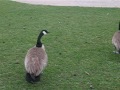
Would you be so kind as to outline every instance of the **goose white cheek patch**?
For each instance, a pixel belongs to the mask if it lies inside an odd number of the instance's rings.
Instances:
[[[44,30],[43,33],[45,36],[47,34]]]

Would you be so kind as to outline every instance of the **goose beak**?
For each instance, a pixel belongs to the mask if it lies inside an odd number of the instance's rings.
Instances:
[[[51,32],[46,32],[49,33]]]

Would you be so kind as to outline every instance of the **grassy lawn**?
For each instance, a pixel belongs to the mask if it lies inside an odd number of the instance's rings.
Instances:
[[[111,39],[114,33],[118,28],[118,23],[120,19],[120,9],[114,8],[96,8],[74,7],[63,7],[47,6],[37,5],[37,6],[13,2],[6,0],[0,0],[0,90],[120,90],[120,55],[112,54],[114,49],[111,43]],[[30,84],[25,81],[24,58],[28,49],[35,45],[37,37],[39,33],[43,29],[47,29],[51,34],[44,36],[42,40],[46,47],[46,52],[47,50],[49,60],[47,68],[44,71],[41,81],[35,84]]]

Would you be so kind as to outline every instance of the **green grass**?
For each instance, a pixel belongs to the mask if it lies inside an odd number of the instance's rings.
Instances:
[[[1,0],[0,3],[0,90],[115,90],[120,90],[120,55],[113,54],[112,51],[114,50],[111,43],[111,39],[114,33],[118,28],[118,22],[120,19],[120,9],[114,8],[96,8],[74,7],[63,7],[47,6],[37,5],[37,6],[12,2],[5,0]],[[28,49],[35,45],[37,37],[39,33],[42,29],[46,29],[51,33],[43,37],[42,41],[44,42],[48,56],[49,60],[47,68],[44,71],[41,81],[35,84],[30,84],[25,81],[24,58]],[[90,86],[94,87],[91,89]]]

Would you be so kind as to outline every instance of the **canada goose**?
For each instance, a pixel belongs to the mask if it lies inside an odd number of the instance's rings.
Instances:
[[[42,30],[39,35],[37,41],[36,46],[33,47],[29,49],[26,55],[24,63],[25,64],[26,76],[26,81],[31,82],[29,83],[33,83],[36,82],[40,80],[40,76],[43,70],[47,64],[48,57],[47,56],[46,51],[45,53],[45,48],[41,41],[42,36],[46,35],[48,32],[47,30]]]
[[[112,38],[112,44],[114,45],[115,49],[114,53],[119,54],[120,54],[120,21],[119,24],[119,30],[115,32]]]

